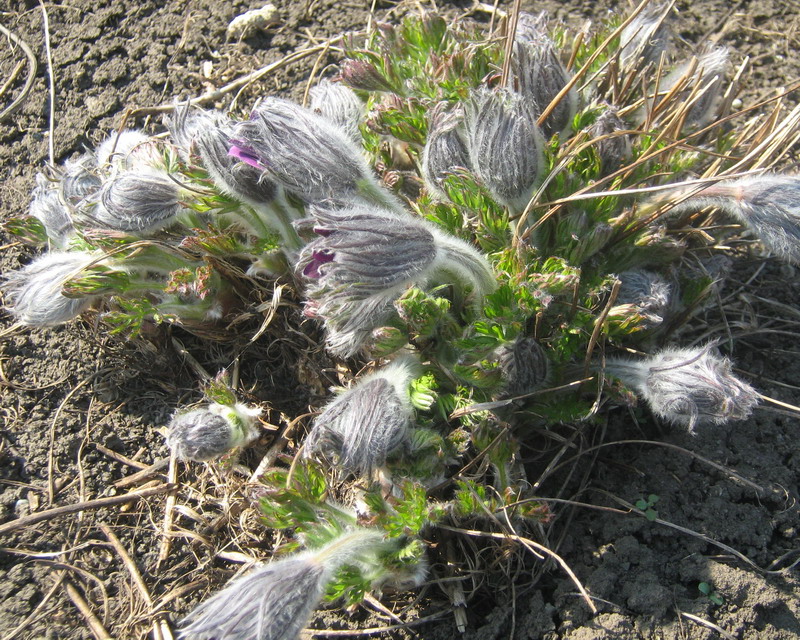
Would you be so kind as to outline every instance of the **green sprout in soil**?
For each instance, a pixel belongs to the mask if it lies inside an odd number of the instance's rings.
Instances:
[[[429,571],[449,577],[490,570],[487,549],[502,555],[512,539],[545,548],[542,529],[559,515],[534,479],[568,452],[573,432],[595,429],[606,412],[643,403],[662,422],[692,432],[748,417],[760,398],[713,341],[681,347],[681,335],[724,278],[715,262],[721,254],[742,254],[754,246],[794,263],[800,262],[800,178],[767,173],[793,139],[792,117],[780,118],[780,100],[767,118],[732,111],[743,67],[735,69],[726,48],[704,45],[677,58],[668,46],[672,8],[653,3],[634,16],[576,33],[541,16],[521,14],[493,35],[477,24],[424,13],[349,39],[337,76],[317,84],[308,107],[278,97],[264,97],[246,115],[204,111],[178,103],[166,121],[167,137],[123,130],[91,153],[39,174],[29,215],[10,221],[5,229],[18,238],[49,249],[4,284],[9,311],[24,326],[50,326],[91,314],[110,332],[143,340],[169,325],[194,334],[208,343],[239,344],[302,335],[305,341],[292,356],[305,380],[324,380],[323,371],[338,371],[341,388],[296,432],[256,475],[263,528],[275,532],[272,560],[231,584],[187,615],[183,638],[294,638],[323,597],[353,605],[372,591],[419,587]],[[177,412],[170,430],[169,443],[183,460],[212,460],[259,439],[258,406],[245,405],[222,383],[208,387],[206,406]],[[635,505],[654,521],[657,495]],[[457,535],[483,536],[479,544],[452,546]],[[277,292],[295,311],[275,314]]]
[[[649,494],[646,499],[640,499],[635,503],[635,507],[644,513],[645,517],[652,522],[656,520],[659,516],[655,508],[656,503],[659,501],[659,496],[655,494]]]
[[[698,590],[711,602],[715,605],[720,606],[724,603],[724,599],[713,587],[713,586],[706,582],[701,582],[698,586]]]

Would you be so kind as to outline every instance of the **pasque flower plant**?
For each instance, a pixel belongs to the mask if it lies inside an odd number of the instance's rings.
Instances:
[[[20,323],[38,326],[65,323],[91,306],[113,331],[136,335],[150,324],[169,323],[233,345],[237,359],[250,349],[291,349],[292,390],[313,387],[309,417],[281,415],[290,425],[266,459],[275,464],[240,493],[257,495],[267,525],[280,530],[287,546],[307,551],[275,557],[201,604],[185,621],[184,638],[295,638],[322,596],[355,603],[390,574],[419,583],[428,541],[436,555],[448,553],[451,533],[439,537],[437,523],[493,528],[488,544],[511,544],[498,528],[513,521],[515,538],[537,536],[559,506],[547,506],[533,494],[530,476],[564,458],[576,434],[592,431],[597,414],[635,394],[664,422],[695,432],[749,417],[761,397],[712,346],[684,348],[673,342],[693,339],[692,314],[725,273],[699,274],[694,267],[736,247],[741,227],[703,224],[710,216],[729,215],[777,256],[800,263],[797,177],[772,174],[724,178],[770,165],[794,139],[777,116],[741,130],[729,111],[738,87],[728,82],[728,51],[704,46],[676,58],[670,50],[671,3],[652,3],[624,28],[617,19],[579,36],[541,16],[520,15],[515,33],[486,34],[482,26],[425,14],[348,39],[338,75],[311,88],[309,106],[266,95],[245,115],[176,105],[161,139],[133,130],[109,138],[96,152],[51,168],[37,182],[29,216],[9,221],[8,231],[51,250],[6,278],[4,304]],[[175,414],[167,442],[183,460],[212,460],[257,438],[256,408],[210,399],[203,407]],[[490,554],[483,549],[469,562],[446,556],[447,572],[473,572]],[[242,366],[242,383],[259,390],[265,376]],[[334,383],[346,388],[329,400],[321,390]]]

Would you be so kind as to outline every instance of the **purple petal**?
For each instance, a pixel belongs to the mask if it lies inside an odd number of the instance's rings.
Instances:
[[[228,155],[246,163],[258,169],[262,170],[266,168],[261,162],[253,150],[246,147],[235,143],[229,148]]]
[[[324,250],[320,251],[312,251],[312,260],[307,264],[303,270],[303,275],[309,278],[320,278],[320,273],[319,268],[324,264],[332,262],[334,259],[334,253]]]
[[[328,237],[334,233],[334,230],[328,229],[323,227],[313,226],[313,232],[318,235],[325,237]]]

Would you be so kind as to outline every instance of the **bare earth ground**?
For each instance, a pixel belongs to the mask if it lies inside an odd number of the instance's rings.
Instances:
[[[467,638],[595,640],[615,638],[784,640],[800,638],[799,507],[800,450],[797,413],[764,408],[750,421],[693,436],[654,425],[643,413],[612,412],[603,433],[587,434],[588,444],[643,440],[667,443],[613,444],[586,452],[563,480],[567,496],[592,506],[565,512],[549,531],[550,540],[588,588],[600,613],[593,616],[563,573],[553,566],[540,578],[541,563],[531,558],[513,575],[467,591]],[[120,485],[120,480],[167,456],[167,449],[156,429],[164,425],[176,405],[197,398],[194,373],[169,340],[145,347],[108,339],[89,321],[40,331],[7,331],[0,339],[0,523],[49,508],[149,488],[160,492],[167,476],[163,467],[137,482]],[[158,616],[173,626],[204,595],[220,586],[250,557],[259,557],[270,535],[251,519],[239,518],[236,501],[226,505],[179,490],[170,553],[159,564],[166,497],[161,493],[131,504],[63,516],[0,538],[0,633],[5,638],[92,638],[90,626],[75,604],[80,596],[114,638],[148,637]],[[336,1],[279,2],[280,25],[239,42],[225,42],[225,28],[233,17],[260,4],[243,0],[73,0],[59,5],[46,4],[56,93],[54,143],[57,163],[92,146],[121,123],[124,112],[217,88],[302,46],[366,25],[369,3]],[[705,320],[715,335],[733,334],[736,366],[767,396],[800,405],[797,344],[800,284],[793,269],[754,258],[739,262],[721,294],[726,310],[710,309]],[[795,0],[679,2],[681,36],[692,43],[707,35],[733,48],[736,61],[748,54],[754,66],[744,96],[748,103],[800,78],[800,7]],[[0,211],[3,217],[25,213],[35,171],[48,159],[48,78],[41,8],[33,1],[15,3],[0,14],[0,22],[31,46],[40,64],[35,83],[21,109],[0,125]],[[297,415],[310,403],[317,407],[328,380],[314,390],[293,382],[281,357],[266,350],[241,374],[254,396],[289,414]],[[330,54],[282,68],[246,89],[237,101],[246,106],[262,92],[301,96],[314,62],[321,69],[336,59]],[[447,596],[433,584],[415,601],[413,595],[385,602],[405,620],[436,614],[451,606]],[[574,23],[628,5],[623,2],[529,2]],[[396,621],[367,607],[350,615],[322,612],[312,625],[317,628],[384,627]],[[452,613],[415,630],[421,639],[458,637]],[[179,478],[195,487],[220,487],[219,469],[182,468]],[[24,52],[4,39],[0,54],[0,86],[9,78]],[[31,252],[5,238],[0,264],[4,272],[27,262]],[[658,495],[658,523],[636,516],[624,506],[652,493]],[[211,373],[231,363],[231,353],[221,349],[195,355]],[[0,97],[0,109],[17,95],[27,72],[24,65],[11,89]],[[720,605],[698,590],[705,581],[720,595]],[[127,123],[159,129],[159,121],[141,117]],[[134,564],[143,577],[144,593],[131,578]],[[797,172],[797,153],[785,159],[785,169]],[[270,444],[267,440],[247,461],[259,460]],[[539,488],[543,496],[557,494],[557,486]],[[133,563],[122,562],[120,548],[129,552]],[[392,8],[381,1],[379,16]],[[526,457],[535,468],[535,450]]]

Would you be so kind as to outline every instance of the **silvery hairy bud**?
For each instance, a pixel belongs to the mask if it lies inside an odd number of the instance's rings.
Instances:
[[[298,257],[296,271],[308,281],[307,295],[309,300],[306,311],[321,318],[326,325],[328,348],[335,354],[348,357],[358,352],[376,327],[385,325],[393,310],[393,302],[411,285],[423,286],[432,280],[454,283],[472,290],[473,295],[478,301],[496,286],[493,274],[484,256],[468,244],[445,233],[436,226],[409,215],[366,205],[356,205],[339,210],[316,208],[312,210],[314,229],[319,237],[305,246]]]
[[[340,75],[343,82],[354,89],[369,91],[393,92],[393,88],[383,75],[372,63],[363,60],[347,59],[342,62],[342,69]]]
[[[68,279],[79,274],[82,270],[96,260],[96,256],[83,252],[53,252],[40,256],[22,269],[8,274],[3,288],[7,297],[8,309],[18,322],[28,326],[51,326],[64,323],[76,317],[90,306],[93,298],[67,298],[62,293],[62,287]]]
[[[651,64],[658,65],[662,55],[666,51],[672,36],[668,20],[669,3],[661,2],[655,2],[646,6],[623,30],[620,36],[620,63],[623,70],[638,64],[642,69]]]
[[[61,196],[68,205],[75,205],[97,193],[102,185],[102,181],[97,172],[97,167],[93,156],[87,154],[74,161],[65,162],[60,185]]]
[[[504,345],[496,350],[496,354],[503,381],[503,387],[499,398],[511,398],[528,394],[543,387],[548,378],[550,367],[548,358],[542,346],[534,338],[524,337],[519,337],[512,343]]]
[[[651,327],[661,324],[668,314],[671,304],[672,293],[670,284],[658,274],[640,269],[621,272],[618,277],[621,283],[615,304],[633,306],[640,315],[644,318],[646,325]]]
[[[230,155],[231,139],[234,123],[221,113],[192,110],[187,106],[180,104],[166,122],[172,136],[186,162],[191,164],[194,158],[198,159],[218,189],[223,193],[239,201],[254,207],[270,203],[276,198],[277,186],[265,176],[263,171]]]
[[[725,73],[728,67],[729,55],[727,48],[706,46],[697,59],[697,66],[694,78],[689,80],[689,84],[680,94],[680,100],[685,101],[690,100],[696,84],[697,91],[692,105],[687,112],[684,122],[687,127],[699,129],[711,123],[715,117],[718,100],[722,92]],[[666,77],[660,85],[659,94],[666,94],[672,90],[688,71],[693,62],[689,61],[681,65]]]
[[[755,233],[769,251],[789,263],[800,264],[800,177],[768,174],[721,182],[708,187],[673,208],[675,212],[700,209],[709,206],[717,207],[743,224]]]
[[[431,115],[428,135],[422,158],[422,173],[426,188],[439,199],[447,199],[447,195],[443,189],[443,181],[449,176],[461,169],[472,169],[468,150],[464,141],[461,129],[464,115],[461,107],[455,107],[448,111],[446,103],[438,103],[434,108]]]
[[[59,248],[63,248],[75,231],[71,215],[60,195],[57,186],[46,178],[43,174],[38,173],[36,177],[36,186],[33,190],[29,213],[40,221],[44,227],[50,241]]]
[[[189,640],[295,640],[308,622],[314,609],[322,597],[326,586],[338,569],[347,564],[358,563],[361,558],[375,551],[382,543],[381,533],[362,529],[344,534],[320,549],[300,553],[259,566],[248,574],[237,579],[192,611],[182,622],[180,637]]]
[[[130,168],[141,165],[149,165],[156,166],[161,164],[160,154],[152,138],[137,130],[124,130],[120,132],[114,132],[99,145],[96,151],[97,166],[103,168],[113,167],[119,169]]]
[[[260,409],[241,404],[229,405],[213,403],[208,406],[176,414],[171,421],[168,428],[167,443],[180,460],[206,461],[221,457],[235,448],[246,446],[259,437],[256,417],[262,413]]]
[[[407,358],[402,358],[361,379],[351,388],[343,392],[327,406],[317,418],[305,442],[305,455],[310,456],[318,453],[347,473],[360,477],[370,478],[372,472],[385,464],[388,455],[405,443],[413,418],[413,411],[408,388],[413,376],[414,362]]]
[[[466,140],[473,169],[495,199],[516,212],[522,211],[527,205],[545,170],[545,163],[543,154],[544,140],[536,122],[536,116],[531,106],[519,95],[504,90],[493,91],[483,88],[474,92],[465,106]]]
[[[311,110],[325,118],[342,130],[351,141],[360,147],[362,139],[359,127],[365,116],[365,106],[354,91],[341,82],[334,82],[324,79],[309,91]]]
[[[346,134],[326,119],[290,101],[277,98],[266,98],[254,110],[251,119],[236,126],[232,138],[231,155],[265,172],[268,177],[299,197],[311,202],[320,202],[326,200],[345,200],[355,197],[366,187],[379,188],[363,156]]]
[[[534,114],[538,118],[567,84],[572,77],[561,61],[555,45],[543,29],[525,28],[526,24],[521,32],[518,26],[512,57],[511,68],[515,79],[518,93],[533,105]],[[549,138],[556,133],[565,134],[570,131],[573,119],[577,111],[579,99],[577,90],[573,87],[560,101],[542,124],[542,131],[545,137]]]
[[[610,105],[604,105],[605,109],[588,129],[588,133],[594,141],[594,146],[600,159],[602,175],[607,175],[617,170],[632,157],[630,135],[618,135],[618,132],[629,129],[617,114],[617,109]]]
[[[95,199],[94,205],[85,215],[102,228],[136,234],[150,234],[169,224],[182,210],[180,188],[166,172],[143,167],[121,172],[107,181]]]
[[[731,372],[732,366],[730,360],[712,353],[713,344],[704,347],[683,349],[675,348],[665,349],[643,361],[609,360],[605,371],[615,376],[642,396],[656,415],[672,423],[685,426],[692,432],[697,424],[720,424],[732,420],[741,420],[748,417],[759,400],[759,394],[748,384],[737,379]]]

